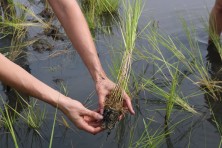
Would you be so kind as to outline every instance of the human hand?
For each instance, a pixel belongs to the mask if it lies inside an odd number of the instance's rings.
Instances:
[[[103,78],[97,81],[96,82],[96,89],[99,99],[99,105],[100,113],[103,114],[104,109],[104,105],[105,99],[109,98],[106,96],[110,95],[110,92],[115,89],[116,84],[107,78]],[[124,102],[123,103],[123,107],[127,108],[129,112],[133,115],[135,114],[134,110],[133,109],[130,97],[129,97],[125,91],[123,93],[123,98]]]
[[[62,107],[60,107],[61,109],[68,118],[74,123],[76,127],[80,129],[90,133],[92,134],[96,134],[102,131],[103,130],[101,127],[101,121],[103,117],[98,113],[90,110],[86,108],[79,102],[75,100],[73,100],[69,98],[64,101],[62,102],[64,102]]]

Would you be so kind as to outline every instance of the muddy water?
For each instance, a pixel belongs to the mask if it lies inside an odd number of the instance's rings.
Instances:
[[[54,45],[53,51],[34,52],[32,47],[28,47],[27,58],[31,72],[34,76],[56,89],[60,90],[62,82],[67,88],[68,94],[71,98],[76,99],[83,103],[87,100],[87,105],[91,108],[97,108],[96,94],[89,98],[89,95],[94,92],[94,84],[87,70],[78,55],[72,48],[70,44],[67,40],[63,41],[55,41],[47,39],[50,44]],[[133,143],[139,138],[144,130],[144,126],[141,117],[156,120],[150,124],[151,131],[159,128],[163,126],[165,112],[160,110],[166,106],[158,101],[149,101],[145,105],[142,95],[139,104],[142,109],[137,111],[137,117],[126,117],[117,130],[112,132],[110,136],[106,139],[107,133],[104,132],[95,136],[79,131],[72,126],[73,130],[66,129],[60,121],[56,125],[53,143],[53,147],[57,148],[64,147],[89,148],[94,148],[103,147],[107,148],[128,147],[130,142],[130,135],[131,127],[135,127],[133,139]],[[198,36],[193,40],[198,40],[200,48],[204,57],[207,55],[207,40],[208,36],[201,21],[202,17],[207,20],[209,12],[214,4],[214,0],[198,0],[194,1],[190,0],[185,1],[181,0],[168,0],[163,2],[162,0],[147,0],[145,4],[142,16],[139,23],[139,29],[143,28],[149,20],[155,20],[160,28],[168,34],[176,36],[185,43],[187,43],[180,20],[180,16],[189,22],[194,23],[197,29]],[[220,137],[217,129],[207,109],[206,96],[200,96],[190,101],[202,114],[199,116],[193,116],[185,112],[177,113],[172,114],[174,121],[179,121],[185,118],[190,118],[177,126],[168,139],[163,141],[162,147],[188,147],[188,146],[197,148],[208,147],[218,147],[220,141]],[[40,131],[41,137],[33,130],[26,127],[16,126],[15,130],[17,134],[20,147],[48,147],[52,126],[55,109],[47,104],[47,118]],[[118,47],[119,42],[115,39],[120,36],[115,26],[113,30],[113,35],[96,34],[96,44],[99,55],[104,68],[110,76],[108,65],[110,64],[109,45]],[[8,134],[4,134],[0,140],[0,147],[13,147],[13,143]],[[38,35],[40,30],[31,28],[28,35],[30,39]],[[32,5],[32,9],[37,13],[41,12],[43,5],[36,0],[37,7]],[[188,91],[183,93],[190,93],[186,88],[191,86],[190,82],[186,82],[180,87]],[[5,46],[9,42],[6,40],[0,41],[0,46]],[[42,109],[45,103],[39,101],[39,105]],[[217,104],[217,112],[220,113],[220,104]],[[58,113],[58,118],[61,122],[62,113]],[[170,56],[168,52],[164,53],[166,57]],[[1,130],[2,134],[7,131]],[[193,90],[198,88],[189,88]],[[2,90],[1,94],[5,96]],[[23,0],[22,2],[26,4]]]

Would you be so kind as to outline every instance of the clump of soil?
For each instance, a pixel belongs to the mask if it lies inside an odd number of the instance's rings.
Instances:
[[[65,35],[59,31],[59,28],[53,25],[51,25],[50,28],[48,28],[44,30],[44,34],[49,37],[51,37],[55,40],[59,40],[64,41],[65,39]]]
[[[105,104],[104,111],[103,115],[102,128],[111,130],[111,129],[115,127],[115,125],[119,120],[120,115],[124,114],[125,112],[124,108],[123,107],[123,100],[121,99],[122,97],[121,95],[117,95],[116,97],[116,93],[112,93],[110,97],[107,100],[106,98]],[[117,98],[119,99],[116,99]]]
[[[44,51],[48,51],[52,50],[53,47],[47,40],[43,39],[39,39],[39,40],[34,43],[33,43],[32,47],[34,51],[37,51],[41,53]]]
[[[105,106],[104,112],[103,115],[102,128],[111,130],[111,129],[115,127],[115,125],[118,121],[120,114],[121,116],[121,111],[115,110],[109,107],[110,106]]]
[[[50,19],[54,17],[54,15],[53,11],[49,8],[45,8],[42,12],[39,13],[40,16],[46,19]]]

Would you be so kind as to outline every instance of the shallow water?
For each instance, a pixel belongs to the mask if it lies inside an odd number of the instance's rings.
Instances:
[[[49,38],[49,42],[55,46],[53,51],[45,51],[41,53],[33,51],[32,47],[28,47],[27,58],[32,75],[54,88],[60,90],[60,82],[66,85],[69,96],[82,102],[83,103],[87,100],[89,95],[94,91],[94,85],[90,75],[79,57],[70,45],[69,41],[53,41]],[[93,148],[103,147],[107,148],[128,147],[129,143],[131,127],[135,127],[133,143],[140,137],[144,130],[142,118],[156,120],[150,124],[150,132],[157,130],[159,128],[163,130],[165,111],[161,109],[165,108],[165,104],[151,95],[147,94],[146,96],[141,95],[139,102],[141,110],[137,110],[137,115],[134,117],[127,116],[117,129],[112,131],[111,135],[106,140],[107,132],[101,133],[95,136],[89,134],[78,130],[73,126],[74,131],[66,128],[61,123],[57,122],[53,142],[53,147],[57,148],[64,147]],[[181,16],[189,23],[195,24],[198,35],[192,39],[198,41],[202,53],[204,57],[207,55],[207,42],[208,36],[201,21],[202,16],[207,20],[209,12],[214,4],[214,0],[198,0],[194,1],[190,0],[185,1],[179,0],[170,0],[162,2],[162,0],[147,0],[139,23],[139,30],[141,30],[147,23],[151,19],[158,23],[159,28],[170,35],[178,37],[183,43],[187,43],[186,37],[182,29],[180,18]],[[218,147],[220,140],[220,135],[208,110],[208,106],[205,95],[201,96],[192,98],[190,102],[202,115],[193,115],[184,111],[177,111],[172,113],[172,125],[177,122],[185,118],[190,118],[178,124],[168,139],[160,147],[193,147],[197,148],[208,147]],[[52,126],[55,109],[47,104],[47,119],[40,130],[41,136],[37,135],[31,128],[16,126],[15,130],[18,135],[20,147],[48,147]],[[110,64],[109,45],[118,48],[120,35],[115,26],[113,30],[113,35],[105,35],[98,32],[95,37],[97,49],[102,63],[105,70],[110,74],[108,66]],[[13,141],[7,133],[0,137],[0,147],[13,147]],[[192,82],[184,82],[181,86],[181,90],[186,90],[185,95],[193,91],[196,87],[190,87]],[[91,108],[96,108],[97,104],[96,95],[93,95],[89,104]],[[28,35],[30,39],[38,34],[39,30],[31,28]],[[39,3],[38,7],[32,7],[35,12],[40,13],[43,6]],[[220,108],[221,104],[217,102],[216,115],[219,119]],[[8,44],[7,40],[0,41],[0,46],[4,46]],[[133,67],[140,69],[144,65],[141,63]],[[61,51],[65,51],[55,57],[55,52]],[[45,103],[39,101],[39,105],[42,109]],[[163,56],[170,57],[170,53],[165,52]],[[63,115],[59,112],[58,117],[59,120]],[[147,45],[142,41],[137,41],[141,44]],[[2,134],[7,131],[1,130]],[[1,95],[5,96],[2,90]],[[134,102],[136,108],[136,99]],[[146,97],[151,99],[146,100]]]

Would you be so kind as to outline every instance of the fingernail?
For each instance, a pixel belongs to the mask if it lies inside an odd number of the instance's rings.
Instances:
[[[99,120],[103,119],[103,116],[99,114],[98,115],[98,119],[101,119]]]
[[[103,114],[104,110],[102,109],[100,109],[100,114]]]

